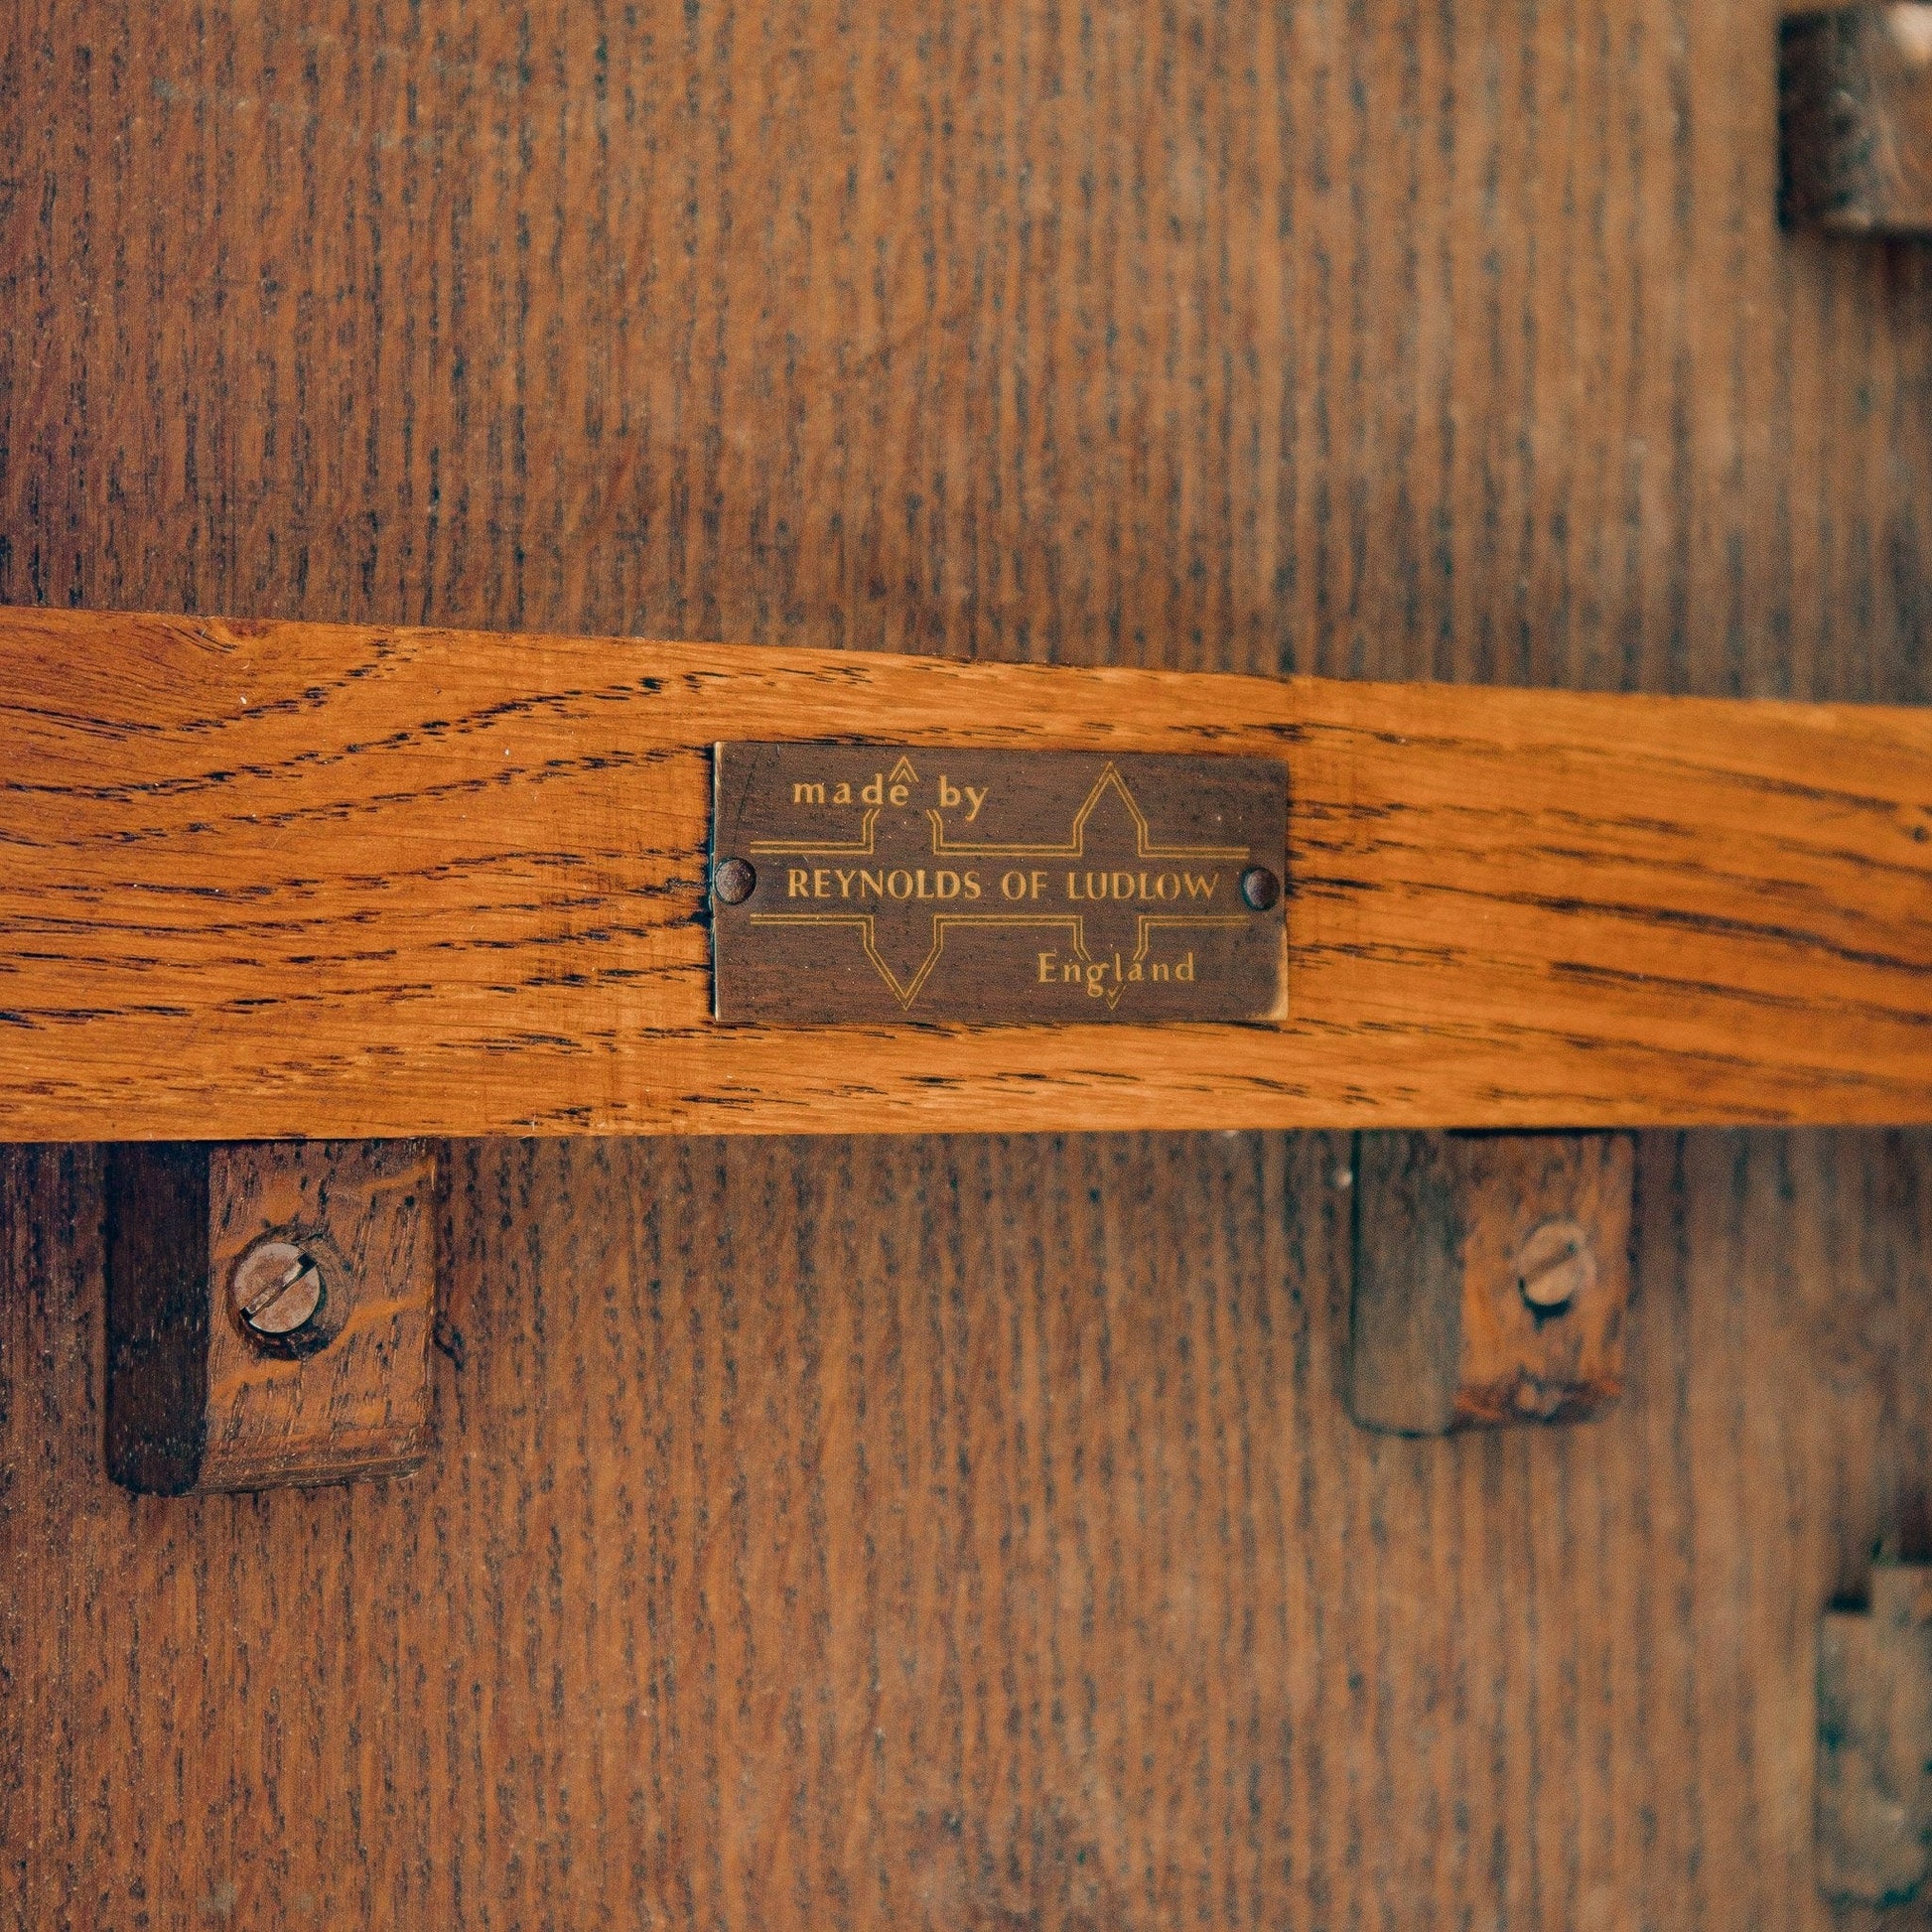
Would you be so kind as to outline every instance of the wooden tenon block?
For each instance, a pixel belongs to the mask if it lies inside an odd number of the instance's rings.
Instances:
[[[1900,1903],[1920,1890],[1932,1856],[1932,1568],[1883,1564],[1873,1571],[1868,1611],[1828,1610],[1820,1625],[1817,1786],[1817,1867],[1821,1889],[1836,1901],[1875,1904]]]
[[[1361,1135],[1356,1149],[1354,1297],[1348,1379],[1350,1413],[1365,1427],[1428,1436],[1461,1428],[1583,1419],[1615,1398],[1622,1383],[1624,1319],[1632,1286],[1629,1255],[1635,1145],[1627,1134],[1390,1133]]]
[[[429,1423],[429,1349],[435,1306],[434,1146],[426,1141],[386,1143],[136,1144],[112,1148],[107,1170],[107,1443],[110,1473],[128,1489],[162,1494],[328,1483],[413,1468],[425,1451]]]
[[[1882,4],[1793,15],[1781,22],[1781,217],[1788,223],[1848,232],[1932,233],[1932,4]]]

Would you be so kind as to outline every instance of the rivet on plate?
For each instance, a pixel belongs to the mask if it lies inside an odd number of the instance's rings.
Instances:
[[[1271,909],[1280,899],[1281,882],[1275,873],[1264,867],[1257,866],[1246,870],[1241,877],[1238,888],[1244,900],[1253,910],[1264,911]]]

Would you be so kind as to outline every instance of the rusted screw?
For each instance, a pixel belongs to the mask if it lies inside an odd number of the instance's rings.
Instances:
[[[286,1240],[269,1238],[248,1249],[234,1270],[231,1293],[238,1319],[250,1334],[267,1344],[293,1343],[318,1316],[327,1293],[323,1272],[314,1255]]]
[[[1242,874],[1239,884],[1240,892],[1244,900],[1253,910],[1264,911],[1273,907],[1280,897],[1281,882],[1275,873],[1264,867],[1257,866],[1249,869]]]
[[[1595,1284],[1596,1262],[1588,1231],[1572,1219],[1557,1219],[1541,1223],[1524,1239],[1517,1256],[1517,1285],[1523,1300],[1539,1321],[1561,1315]]]
[[[757,875],[754,867],[743,859],[734,857],[724,860],[716,869],[714,877],[714,892],[718,899],[725,903],[735,905],[743,902],[750,897],[756,887]]]

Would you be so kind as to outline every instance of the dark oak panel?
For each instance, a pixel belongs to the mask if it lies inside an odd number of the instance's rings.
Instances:
[[[9,1532],[30,1556],[0,1610],[11,1687],[0,1708],[0,1817],[31,1901],[18,1924],[126,1923],[139,1886],[163,1923],[328,1923],[557,1926],[613,1921],[987,1926],[1332,1925],[1361,1900],[1406,1923],[1814,1925],[1809,1799],[1817,1615],[1888,1526],[1925,1536],[1931,1205],[1923,1139],[1762,1135],[1644,1142],[1639,1302],[1622,1402],[1587,1427],[1412,1443],[1357,1430],[1344,1413],[1346,1138],[1207,1137],[896,1141],[466,1144],[455,1151],[453,1360],[439,1355],[440,1450],[413,1478],[256,1497],[127,1498],[100,1466],[98,1161],[80,1152],[6,1155],[12,1221],[0,1302]]]
[[[1,302],[26,348],[0,372],[0,601],[871,647],[1070,661],[1900,701],[1932,697],[1925,593],[1932,257],[1785,239],[1776,231],[1776,7],[1768,0],[1625,0],[1580,5],[1065,7],[915,0],[846,14],[803,0],[759,8],[310,0],[21,0],[0,43]]]

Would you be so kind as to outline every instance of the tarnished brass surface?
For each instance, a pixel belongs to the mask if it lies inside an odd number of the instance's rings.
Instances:
[[[1278,1018],[1284,1008],[1286,766],[1273,759],[1000,751],[810,744],[726,744],[717,748],[712,892],[717,1018],[800,1024],[914,1019],[1044,1025],[1250,1020]]]

